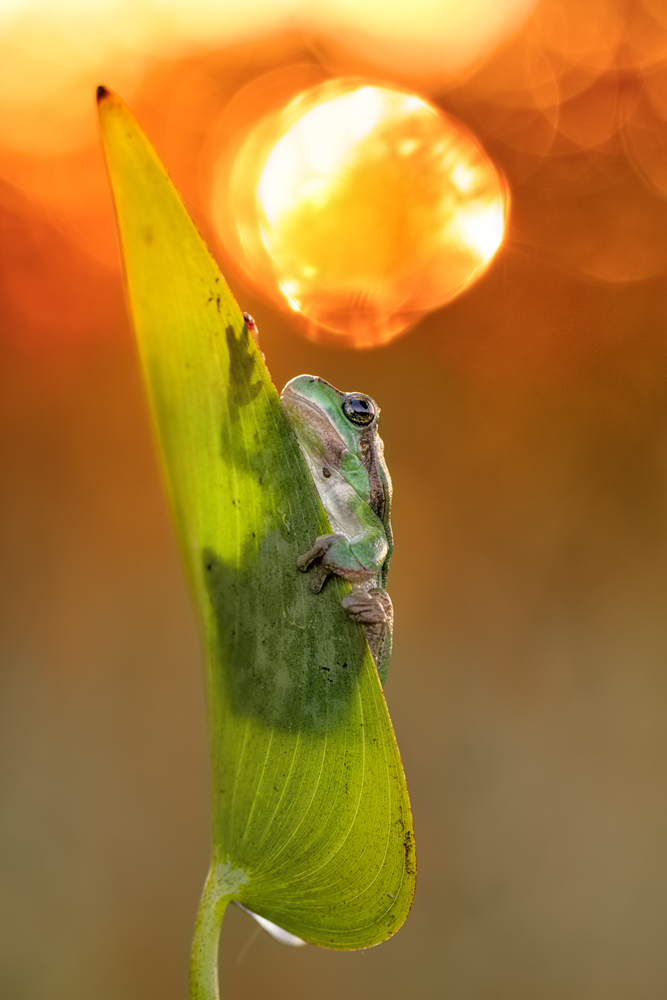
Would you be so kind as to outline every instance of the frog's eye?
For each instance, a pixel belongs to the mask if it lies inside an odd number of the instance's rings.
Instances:
[[[360,426],[367,426],[375,419],[376,413],[373,402],[368,397],[362,396],[348,396],[342,404],[343,411],[347,418],[353,423]]]

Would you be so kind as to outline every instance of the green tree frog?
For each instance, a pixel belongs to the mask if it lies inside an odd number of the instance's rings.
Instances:
[[[330,574],[338,575],[351,582],[352,590],[341,602],[352,619],[363,625],[381,682],[385,681],[391,650],[393,615],[392,603],[385,588],[392,547],[390,512],[392,487],[384,456],[383,443],[378,433],[379,406],[368,396],[358,392],[344,393],[319,377],[301,375],[289,381],[281,393],[281,400],[332,528],[332,533],[317,537],[312,548],[298,557],[296,566],[305,573],[312,568],[310,588],[319,594]]]

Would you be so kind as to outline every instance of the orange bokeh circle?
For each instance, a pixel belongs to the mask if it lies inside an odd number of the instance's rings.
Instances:
[[[214,202],[214,217],[227,254],[259,292],[292,312],[310,337],[349,346],[372,347],[392,339],[429,311],[455,298],[484,271],[503,240],[509,198],[502,177],[474,137],[462,125],[417,95],[351,78],[340,78],[307,89],[285,107],[254,123],[232,160],[223,162],[218,172]]]

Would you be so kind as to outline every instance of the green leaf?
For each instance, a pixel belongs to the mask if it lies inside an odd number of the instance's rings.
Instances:
[[[200,912],[194,962],[201,968],[194,996],[214,996],[215,942],[225,904],[231,898],[310,943],[339,949],[364,948],[382,941],[398,930],[409,911],[414,890],[415,870],[411,814],[401,762],[379,680],[361,626],[352,623],[340,604],[350,586],[336,577],[316,596],[296,568],[296,558],[330,527],[270,377],[238,307],[157,156],[119,97],[100,87],[100,119],[125,262],[128,296],[177,530],[204,636],[212,762],[213,861]]]

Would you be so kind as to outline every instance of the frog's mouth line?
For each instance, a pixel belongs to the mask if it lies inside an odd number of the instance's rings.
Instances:
[[[297,425],[307,431],[307,437],[317,442],[319,450],[329,462],[340,462],[340,458],[346,446],[343,440],[331,423],[318,407],[308,398],[286,386],[280,397],[282,405],[294,418]]]

